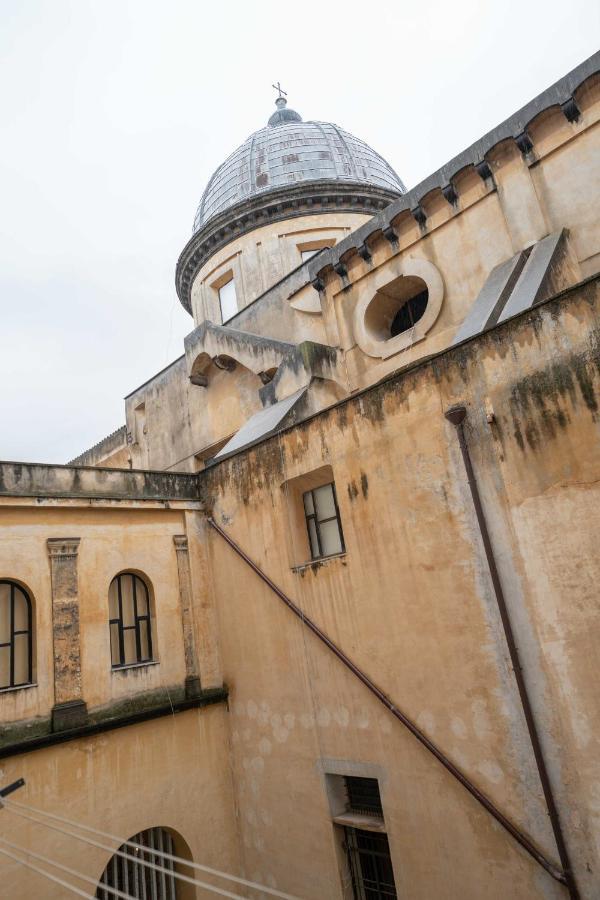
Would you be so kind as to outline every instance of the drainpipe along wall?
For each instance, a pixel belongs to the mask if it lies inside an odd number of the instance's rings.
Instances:
[[[495,557],[464,431],[464,424],[466,417],[466,408],[462,406],[454,406],[445,413],[446,419],[455,426],[478,527],[499,612],[532,748],[560,860],[564,871],[565,881],[571,900],[579,900],[579,895],[562,829],[558,809],[556,805],[541,743],[521,663],[510,616],[499,575]]]

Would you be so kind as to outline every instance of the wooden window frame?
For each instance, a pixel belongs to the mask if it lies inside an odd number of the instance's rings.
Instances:
[[[20,687],[25,687],[33,683],[33,645],[32,604],[31,599],[25,589],[17,583],[8,579],[0,579],[0,583],[10,586],[9,605],[10,603],[9,628],[9,640],[0,644],[0,648],[9,647],[9,684],[0,684],[0,691],[16,689]],[[27,681],[15,683],[15,638],[23,634],[27,635]],[[27,611],[27,628],[15,630],[15,595],[16,591],[25,599]]]
[[[116,581],[117,587],[118,617],[109,619],[109,630],[111,645],[111,668],[115,670],[137,665],[142,665],[154,662],[152,640],[152,622],[150,594],[147,584],[140,576],[133,572],[123,572],[116,575],[111,584]],[[124,625],[121,579],[126,577],[132,578],[132,591],[134,615],[134,625]],[[136,660],[132,662],[125,662],[125,631],[134,630],[135,634]],[[147,622],[148,658],[142,658],[140,622]],[[117,625],[118,633],[118,655],[120,662],[116,664],[112,664],[113,652],[113,625]],[[143,587],[146,603],[146,612],[140,615],[138,611],[138,598],[137,589],[139,584]]]
[[[333,556],[346,552],[340,513],[336,494],[335,483],[332,481],[303,492],[302,498],[310,551],[312,560],[324,559]],[[335,520],[337,523],[340,539],[341,549],[332,554],[323,554],[320,526],[326,523]],[[331,487],[335,510],[335,515],[322,519],[318,519],[317,509],[317,505],[315,501],[314,492],[324,487]],[[311,520],[314,523],[319,553],[315,555],[311,537],[310,524]],[[306,512],[306,497],[310,495],[313,509],[313,513]]]

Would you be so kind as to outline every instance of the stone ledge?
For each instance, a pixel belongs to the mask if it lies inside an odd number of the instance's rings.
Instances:
[[[179,473],[145,470],[130,470],[88,467],[65,466],[39,463],[25,463],[10,461],[0,461],[0,496],[47,498],[124,499],[157,500],[198,500],[197,484],[194,473]]]
[[[497,146],[508,139],[517,143],[537,117],[553,107],[561,108],[568,121],[576,121],[573,94],[589,79],[600,71],[600,51],[591,56],[501,123],[400,197],[394,200],[371,219],[332,247],[325,249],[314,259],[307,261],[310,281],[322,279],[325,272],[335,268],[345,255],[356,252],[377,232],[384,233],[401,213],[410,214],[421,207],[421,203],[433,190],[442,192],[451,185],[452,193],[446,191],[448,203],[452,201],[455,192],[451,180],[466,168],[474,168],[483,181],[492,180],[492,172],[484,157]],[[521,145],[525,151],[528,144],[521,141]]]
[[[185,711],[224,702],[228,700],[228,687],[224,687],[200,690],[196,696],[185,696],[184,691],[178,690],[179,698],[159,705],[151,705],[133,712],[126,707],[136,705],[136,698],[131,698],[119,707],[119,713],[105,715],[111,711],[115,711],[115,705],[90,714],[90,723],[58,732],[50,732],[50,719],[46,720],[34,726],[35,730],[45,729],[46,733],[25,737],[0,747],[0,759],[14,756],[73,740],[90,736]],[[30,725],[14,727],[22,732]]]

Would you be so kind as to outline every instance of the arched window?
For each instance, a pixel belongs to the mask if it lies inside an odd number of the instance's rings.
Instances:
[[[32,607],[30,598],[22,587],[12,581],[2,580],[0,584],[0,689],[14,688],[32,683]]]
[[[116,668],[152,661],[152,643],[150,598],[147,585],[137,574],[126,572],[118,575],[112,580],[109,590],[109,615],[112,667]]]
[[[127,844],[122,845],[119,850],[124,856],[116,855],[112,857],[102,875],[95,894],[96,900],[113,900],[114,895],[104,888],[113,888],[139,900],[181,900],[190,895],[185,889],[185,883],[178,883],[175,872],[180,867],[171,859],[159,855],[151,851],[181,856],[182,852],[191,859],[187,845],[177,851],[172,833],[163,827],[153,827],[134,835]],[[143,864],[149,862],[168,871],[158,871],[150,866]],[[133,843],[148,849],[137,849],[127,845]]]

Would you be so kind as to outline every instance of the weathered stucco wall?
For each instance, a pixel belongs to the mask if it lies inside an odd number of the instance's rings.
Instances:
[[[348,212],[332,213],[320,212],[262,226],[232,241],[212,256],[199,271],[194,281],[191,294],[194,319],[197,326],[206,318],[215,323],[222,323],[217,284],[230,273],[235,278],[236,294],[239,310],[243,309],[287,274],[302,264],[300,249],[312,249],[312,245],[327,242],[327,246],[335,244],[368,219],[368,215]]]
[[[467,405],[469,442],[568,841],[583,897],[595,898],[598,885],[598,703],[593,649],[600,638],[600,618],[594,596],[600,573],[598,554],[598,400],[600,393],[598,286],[592,282],[367,392],[203,473],[206,497],[217,520],[242,547],[495,802],[553,858],[557,858],[476,526],[454,428],[444,418],[445,410],[457,401]],[[413,739],[291,615],[216,533],[210,541],[224,674],[231,689],[231,720],[236,789],[246,867],[307,898],[343,896],[322,772],[342,764],[350,772],[378,772],[399,896],[474,898],[507,896],[559,898],[563,892]],[[326,465],[333,467],[347,551],[346,555],[296,569],[287,482]]]
[[[466,167],[451,180],[456,200],[448,203],[440,189],[432,190],[418,201],[425,218],[420,226],[410,211],[410,202],[404,199],[391,204],[384,214],[397,235],[392,243],[382,235],[378,217],[330,254],[324,254],[319,273],[325,284],[320,300],[329,343],[344,348],[351,390],[373,383],[389,373],[449,346],[494,266],[552,233],[567,228],[566,245],[569,257],[554,289],[559,290],[597,272],[600,264],[600,226],[597,200],[600,196],[600,156],[598,152],[600,107],[600,79],[593,75],[575,93],[580,118],[570,123],[557,105],[539,114],[527,127],[533,149],[524,155],[513,140],[501,141],[486,154],[490,177],[482,179],[474,167]],[[366,303],[395,279],[409,260],[426,260],[438,269],[444,284],[444,294],[439,313],[423,340],[419,334],[405,348],[382,361],[366,354],[358,347],[354,311],[358,305]],[[364,261],[356,251],[367,236],[372,259]],[[330,266],[341,259],[348,273],[344,278]],[[316,274],[320,265],[316,259],[310,269]]]
[[[147,828],[161,826],[174,831],[176,853],[187,855],[178,837],[183,838],[194,860],[226,872],[239,871],[238,845],[229,762],[223,751],[228,739],[227,713],[224,704],[167,717],[0,761],[0,779],[3,784],[24,777],[27,785],[13,799],[127,839]],[[18,846],[24,846],[98,881],[112,853],[24,820],[6,808],[1,810],[3,835]],[[14,900],[30,900],[36,896],[45,900],[61,900],[72,893],[18,864],[2,856],[2,896]],[[185,900],[215,897],[214,892],[180,883],[178,897]],[[96,888],[56,869],[48,870],[93,895]],[[223,888],[231,883],[200,873],[201,881]],[[83,834],[117,850],[118,845],[102,837]],[[31,863],[45,868],[43,863],[30,858]]]
[[[552,105],[553,94],[523,125],[531,146],[525,152],[513,136],[490,141],[484,160],[477,161],[478,144],[464,152],[465,162],[454,171],[452,162],[374,217],[342,213],[299,217],[253,230],[215,253],[198,274],[192,291],[196,321],[221,322],[217,286],[231,270],[237,285],[241,311],[227,324],[237,330],[294,344],[308,339],[338,349],[347,392],[358,390],[450,346],[493,269],[548,235],[565,231],[560,265],[554,266],[550,295],[598,271],[600,264],[600,152],[600,77],[593,74],[574,86],[573,99],[579,114],[569,120],[560,105]],[[134,440],[127,450],[93,460],[128,465],[196,471],[204,459],[260,408],[261,379],[238,365],[235,373],[214,371],[206,389],[190,385],[183,357],[127,397],[127,430]],[[409,268],[426,265],[442,286],[436,302],[430,285],[428,324],[411,329],[397,348],[378,357],[365,350],[363,313],[379,290],[384,293]],[[335,241],[335,245],[296,271],[300,259],[298,246],[310,242]],[[451,192],[441,190],[444,177]]]
[[[203,467],[195,455],[234,434],[251,415],[262,407],[258,392],[263,386],[259,376],[238,364],[234,372],[219,369],[212,363],[210,370],[210,390],[190,384],[184,357],[160,375],[138,389],[126,399],[127,427],[132,436],[130,451],[134,466],[193,472]]]

